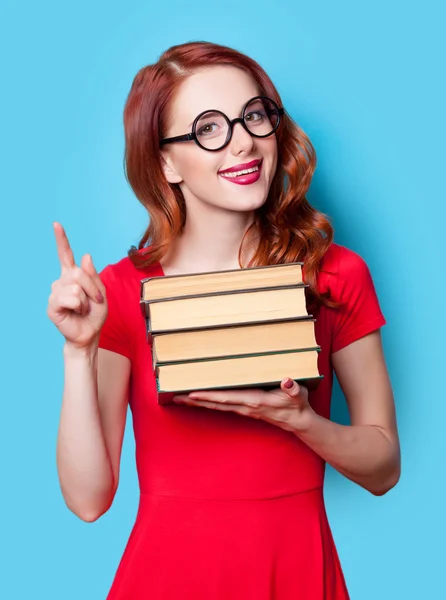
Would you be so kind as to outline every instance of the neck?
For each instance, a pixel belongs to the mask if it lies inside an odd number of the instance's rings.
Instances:
[[[241,243],[246,231],[254,221],[255,217],[254,212],[247,213],[223,210],[212,207],[211,211],[201,205],[199,210],[188,210],[184,231],[168,251],[162,261],[163,270],[166,275],[197,272],[217,271],[240,268],[239,259],[239,252]],[[244,251],[241,256],[243,265],[250,258],[255,249],[255,230],[249,233],[244,242]]]

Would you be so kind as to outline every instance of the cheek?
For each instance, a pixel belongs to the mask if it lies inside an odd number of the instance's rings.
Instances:
[[[262,140],[262,144],[259,149],[261,152],[267,165],[268,171],[268,177],[271,182],[273,178],[277,168],[278,154],[277,142],[275,138],[267,138]]]
[[[277,140],[275,136],[270,140],[267,140],[270,142],[270,146],[268,151],[271,158],[271,163],[274,165],[278,164],[277,163],[278,153]]]
[[[219,163],[216,154],[204,151],[195,145],[195,148],[188,148],[188,152],[183,152],[176,162],[178,169],[186,185],[194,187],[205,179],[208,184],[211,179],[216,179],[219,167]]]

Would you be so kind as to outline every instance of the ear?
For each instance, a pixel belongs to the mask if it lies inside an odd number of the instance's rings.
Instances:
[[[168,183],[175,184],[181,183],[183,180],[182,178],[175,168],[172,161],[170,156],[166,153],[161,153],[161,163],[164,175]]]

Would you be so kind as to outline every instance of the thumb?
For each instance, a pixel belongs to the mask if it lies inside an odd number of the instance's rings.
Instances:
[[[281,387],[284,392],[288,395],[292,397],[296,397],[298,396],[300,392],[300,388],[299,384],[295,381],[289,378],[286,378],[281,381]]]

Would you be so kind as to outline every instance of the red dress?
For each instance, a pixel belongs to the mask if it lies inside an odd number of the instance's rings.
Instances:
[[[148,276],[164,275],[159,264],[143,270],[136,269],[127,257],[100,272],[107,289],[109,313],[100,338],[100,347],[127,356],[132,362],[129,403],[132,411],[140,494],[140,503],[135,523],[107,598],[113,600],[343,600],[349,597],[326,514],[323,497],[324,461],[293,434],[266,422],[228,412],[184,406],[160,406],[157,402],[155,379],[151,367],[151,351],[146,339],[144,320],[139,306],[140,280]],[[316,337],[320,346],[319,371],[325,375],[317,391],[310,393],[310,402],[318,413],[329,419],[333,374],[329,355],[385,324],[367,264],[358,254],[333,243],[325,257],[319,284],[321,291],[331,287],[334,298],[346,301],[346,308],[335,310],[321,307],[316,325]]]

